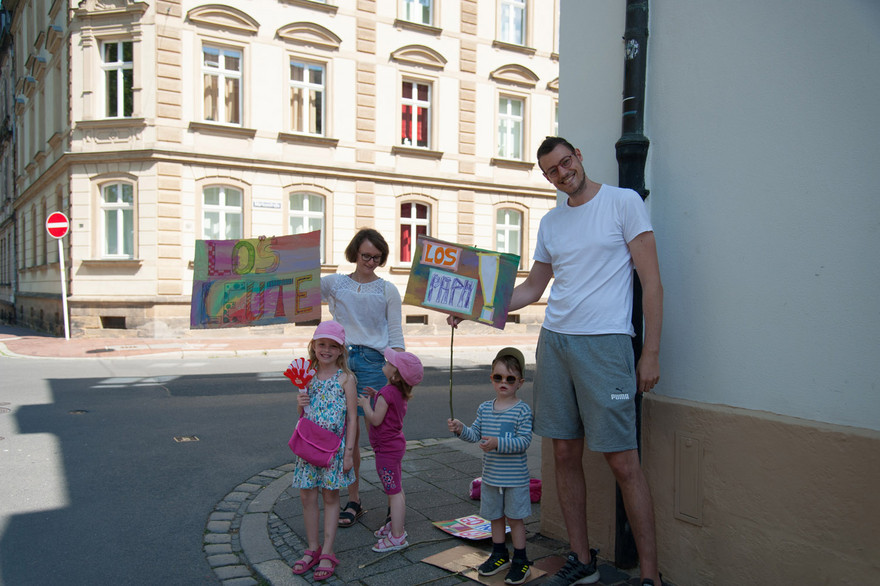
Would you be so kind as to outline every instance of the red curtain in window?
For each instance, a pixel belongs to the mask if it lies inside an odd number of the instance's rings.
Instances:
[[[428,130],[428,122],[427,118],[428,112],[426,108],[417,108],[417,146],[424,147],[428,146],[427,132]]]
[[[402,123],[401,134],[401,144],[408,145],[412,145],[412,136],[411,132],[412,126],[412,106],[404,105],[402,107],[402,115],[401,119]]]
[[[406,224],[402,224],[401,229],[400,246],[401,262],[411,262],[411,248],[410,248],[412,240],[412,225]]]

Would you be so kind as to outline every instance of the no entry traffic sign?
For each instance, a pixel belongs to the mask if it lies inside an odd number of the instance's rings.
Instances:
[[[51,236],[57,239],[64,237],[68,233],[69,227],[69,221],[65,214],[58,212],[54,212],[49,215],[46,221],[46,229]]]

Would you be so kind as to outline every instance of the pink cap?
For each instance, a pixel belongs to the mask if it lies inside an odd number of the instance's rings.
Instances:
[[[313,340],[325,338],[332,340],[343,346],[345,345],[345,332],[343,326],[337,322],[333,320],[321,322],[316,328],[313,336]]]
[[[388,346],[384,352],[385,359],[391,364],[396,367],[404,381],[411,386],[415,386],[421,382],[423,378],[423,366],[418,357],[411,353],[403,351],[399,352]]]

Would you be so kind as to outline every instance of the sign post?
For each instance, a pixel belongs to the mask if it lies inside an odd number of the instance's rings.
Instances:
[[[46,223],[46,228],[49,235],[56,239],[58,243],[58,252],[60,267],[63,315],[65,334],[65,340],[70,340],[67,298],[65,264],[61,239],[69,232],[69,221],[65,214],[58,212],[54,212],[48,216]]]

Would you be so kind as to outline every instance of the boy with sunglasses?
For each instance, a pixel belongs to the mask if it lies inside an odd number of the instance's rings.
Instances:
[[[530,407],[515,396],[524,382],[525,364],[523,354],[517,349],[509,347],[499,351],[492,363],[491,379],[496,397],[478,406],[477,418],[469,428],[457,419],[447,419],[449,430],[467,442],[478,442],[484,453],[483,460],[480,515],[491,521],[493,548],[492,554],[479,568],[479,574],[486,576],[493,575],[510,566],[504,582],[508,584],[522,584],[530,574],[530,563],[526,555],[526,535],[524,519],[531,514],[529,486],[530,479],[526,453],[532,439],[532,413]],[[506,525],[510,526],[514,550],[512,562],[506,545]]]

